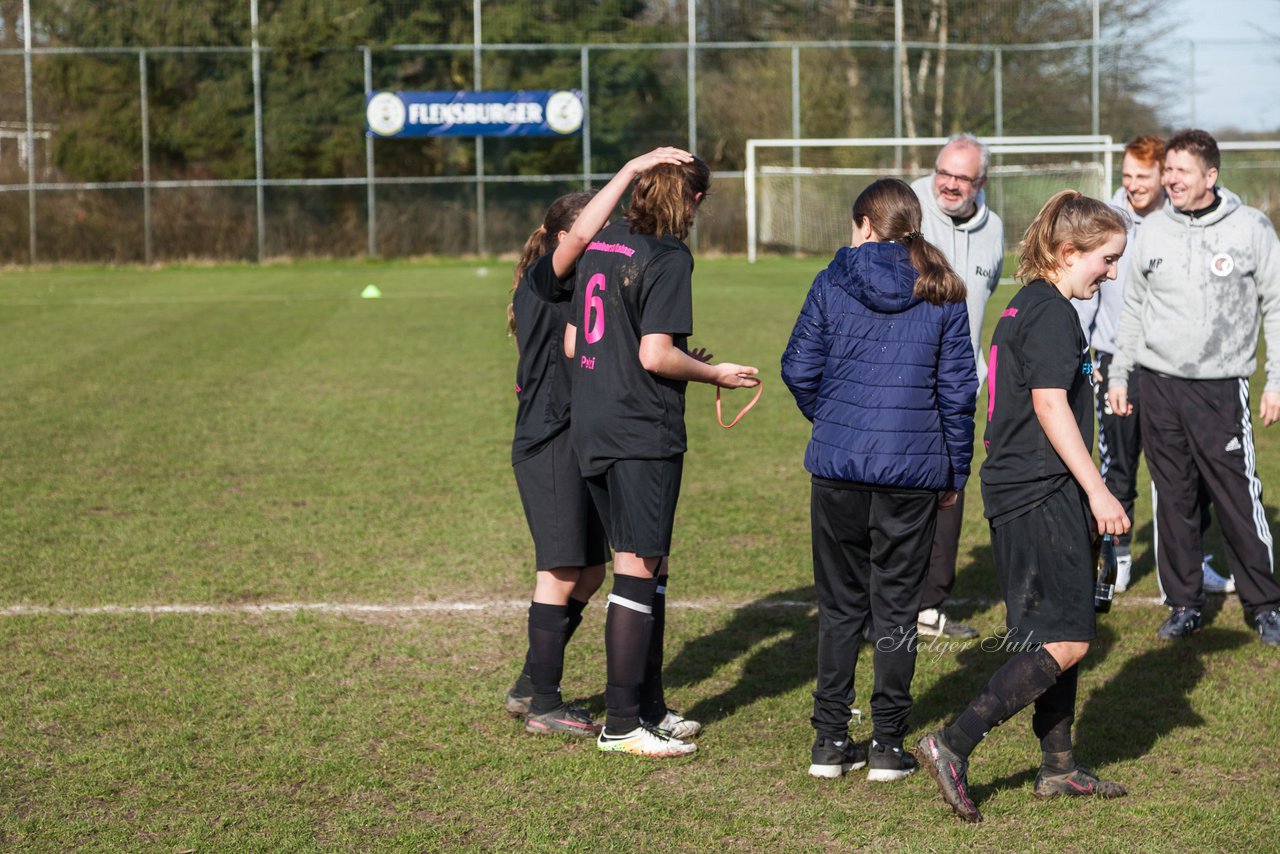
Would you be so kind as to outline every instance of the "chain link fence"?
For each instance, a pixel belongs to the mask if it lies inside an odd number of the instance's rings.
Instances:
[[[747,138],[936,136],[964,130],[982,135],[1109,134],[1117,139],[1196,124],[1196,64],[1213,47],[1172,40],[1144,22],[1160,20],[1158,0],[918,0],[793,0],[786,2],[671,0],[439,0],[431,3],[258,0],[138,0],[130,3],[0,0],[0,263],[125,262],[506,253],[516,251],[555,195],[605,181],[629,157],[663,143],[688,146],[709,161],[716,177],[695,236],[700,251],[743,252],[747,245],[742,173]],[[589,109],[582,134],[569,138],[371,139],[363,133],[366,91],[573,88],[584,91]],[[1280,154],[1266,151],[1249,159],[1249,201],[1277,214],[1270,200],[1280,198]],[[1233,85],[1268,87],[1262,76]],[[1229,156],[1223,181],[1235,189]]]

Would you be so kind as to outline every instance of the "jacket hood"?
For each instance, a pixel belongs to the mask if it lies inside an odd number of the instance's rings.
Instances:
[[[1241,199],[1233,192],[1221,186],[1215,188],[1215,192],[1221,197],[1221,202],[1216,210],[1204,216],[1194,219],[1188,214],[1178,210],[1170,203],[1166,203],[1163,209],[1170,217],[1183,226],[1206,226],[1216,224],[1242,207]]]
[[[980,190],[975,201],[977,208],[973,217],[963,223],[956,224],[953,219],[939,208],[932,186],[933,175],[929,174],[917,179],[912,186],[921,202],[924,216],[941,221],[948,227],[962,232],[978,230],[986,224],[989,214],[989,210],[985,201],[985,189]]]
[[[890,242],[867,242],[855,248],[845,247],[840,249],[827,269],[831,282],[868,308],[885,313],[900,313],[921,301],[912,293],[919,274],[911,264],[907,248],[901,244]]]

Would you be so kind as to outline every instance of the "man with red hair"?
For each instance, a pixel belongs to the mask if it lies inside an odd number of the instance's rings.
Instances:
[[[1109,490],[1121,503],[1128,517],[1133,520],[1142,438],[1138,418],[1117,415],[1107,402],[1106,382],[1116,350],[1116,333],[1125,302],[1125,286],[1128,252],[1118,265],[1116,282],[1104,288],[1089,301],[1073,301],[1086,336],[1096,353],[1096,406],[1098,422],[1098,446],[1102,473]],[[1167,198],[1161,182],[1166,142],[1159,136],[1143,135],[1133,139],[1125,146],[1122,164],[1122,185],[1113,196],[1112,205],[1128,214],[1131,222],[1128,245],[1132,247],[1142,220],[1164,208]],[[1130,533],[1116,537],[1117,571],[1116,591],[1123,592],[1130,584],[1131,564]],[[1210,565],[1211,554],[1202,557],[1203,586],[1206,593],[1234,593],[1234,579],[1220,576]],[[1201,500],[1201,531],[1208,529],[1211,519],[1208,502]],[[1136,408],[1139,403],[1136,384],[1131,384],[1129,402]]]

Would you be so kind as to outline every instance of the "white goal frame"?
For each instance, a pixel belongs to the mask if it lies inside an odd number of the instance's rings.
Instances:
[[[800,148],[871,147],[899,149],[897,159],[901,168],[901,148],[927,146],[940,147],[948,143],[949,137],[838,138],[747,139],[744,171],[747,229],[748,261],[754,263],[757,257],[758,241],[757,180],[762,173],[757,166],[757,151],[762,148],[787,148],[796,150],[796,160]],[[1123,146],[1114,144],[1111,135],[1058,135],[1054,136],[1016,136],[984,137],[980,140],[989,147],[992,155],[1053,153],[1102,155],[1103,171],[1103,186],[1109,193],[1112,187],[1114,154],[1123,151]],[[787,175],[853,174],[867,174],[867,170],[817,167],[811,168],[793,166],[786,169]]]

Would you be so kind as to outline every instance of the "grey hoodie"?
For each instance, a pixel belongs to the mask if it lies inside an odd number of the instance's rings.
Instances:
[[[1127,276],[1128,261],[1134,245],[1138,229],[1145,218],[1134,211],[1128,201],[1126,192],[1123,187],[1116,191],[1110,204],[1128,215],[1130,222],[1126,252],[1117,264],[1117,276],[1114,282],[1104,283],[1098,293],[1088,301],[1071,300],[1080,318],[1082,328],[1091,346],[1098,352],[1112,354],[1116,353],[1116,334],[1124,306],[1125,280]]]
[[[938,206],[932,188],[933,175],[929,174],[911,184],[923,208],[922,231],[926,239],[941,250],[966,285],[970,332],[977,368],[978,386],[982,384],[987,374],[987,366],[981,350],[982,329],[987,301],[999,283],[1004,262],[1004,235],[1002,219],[985,205],[985,192],[980,192],[976,200],[977,212],[967,221],[957,226]]]
[[[1135,364],[1176,378],[1195,379],[1247,378],[1255,372],[1259,328],[1265,322],[1268,351],[1266,391],[1280,391],[1280,245],[1275,229],[1262,211],[1243,205],[1235,194],[1218,187],[1222,202],[1216,210],[1196,220],[1169,204],[1145,220],[1131,249],[1125,300],[1108,387],[1125,387]]]

